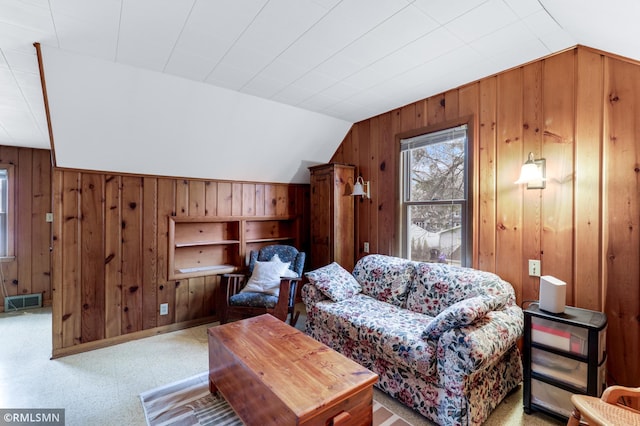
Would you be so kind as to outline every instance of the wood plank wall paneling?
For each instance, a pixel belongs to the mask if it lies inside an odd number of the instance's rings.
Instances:
[[[82,309],[81,290],[81,267],[82,253],[80,249],[80,208],[81,204],[80,193],[80,182],[81,174],[77,172],[71,172],[62,174],[62,187],[57,189],[61,192],[61,197],[55,197],[61,201],[60,205],[54,205],[54,223],[57,215],[63,222],[61,234],[54,234],[54,253],[59,249],[61,262],[53,265],[53,269],[60,266],[62,273],[60,282],[53,281],[55,292],[52,298],[62,297],[62,315],[60,324],[53,324],[55,334],[56,326],[61,329],[63,347],[67,347],[82,343],[81,328],[81,313]]]
[[[142,241],[142,283],[143,305],[142,329],[149,329],[157,326],[159,310],[157,291],[158,275],[157,263],[158,255],[158,217],[156,213],[158,210],[158,179],[150,177],[143,177],[143,184],[142,216],[143,220]],[[200,182],[203,187],[201,200],[205,200],[204,195],[204,182]],[[203,201],[201,209],[203,216],[205,205]]]
[[[605,239],[606,253],[605,308],[609,320],[607,338],[613,340],[614,346],[608,352],[608,368],[618,382],[637,386],[640,382],[640,366],[637,355],[640,351],[639,330],[640,317],[638,306],[640,302],[640,167],[640,123],[638,119],[640,112],[640,66],[609,58],[605,58],[605,69],[604,156],[607,160],[604,165],[605,170],[604,189]],[[630,334],[636,339],[629,338]]]
[[[121,196],[121,177],[114,175],[106,175],[104,179],[105,183],[105,207],[104,228],[112,231],[104,234],[104,249],[105,303],[105,338],[112,338],[120,335],[121,331],[120,325],[122,321],[122,291],[121,280],[122,246],[121,225],[122,221]],[[62,235],[60,231],[55,235]]]
[[[121,326],[121,333],[126,334],[131,332],[143,330],[142,323],[143,310],[142,273],[142,196],[143,189],[141,177],[123,176],[121,193],[122,201],[121,207],[122,211],[121,233],[122,239],[121,283],[122,287],[122,300],[123,312]],[[89,286],[89,283],[82,283]],[[85,342],[90,340],[82,340]]]
[[[496,191],[498,195],[496,199],[497,222],[496,227],[496,246],[493,250],[496,254],[496,272],[506,280],[512,283],[520,281],[522,272],[522,243],[523,239],[522,218],[523,207],[522,198],[522,188],[514,184],[526,155],[522,146],[523,134],[523,70],[520,68],[498,75],[497,88],[497,130],[496,153],[498,164],[496,176]],[[522,285],[514,285],[517,299],[522,301]]]
[[[168,232],[169,222],[168,217],[176,215],[176,180],[172,179],[158,179],[157,188],[158,193],[157,212],[156,216],[158,225],[157,252],[157,266],[156,270],[157,284],[157,300],[158,308],[160,304],[166,303],[170,306],[175,306],[175,282],[167,280],[168,262]],[[176,322],[175,309],[170,309],[167,315],[157,317],[157,326],[165,326]],[[209,212],[215,212],[217,203],[217,191],[208,191],[205,195],[213,197],[205,201]],[[217,189],[217,184],[214,182],[210,182],[210,186]]]
[[[33,207],[32,202],[33,184],[32,167],[20,167],[19,164],[32,165],[33,154],[33,150],[27,149],[22,149],[18,151],[18,163],[16,174],[18,184],[18,188],[16,192],[16,197],[17,205],[21,207],[19,213],[15,215],[16,221],[16,242],[20,241],[22,235],[31,235]],[[18,244],[14,251],[17,258],[22,259],[18,264],[18,283],[20,287],[19,291],[29,294],[32,293],[31,258],[30,259],[31,244]]]
[[[479,164],[475,175],[478,182],[478,198],[474,208],[474,218],[473,223],[480,228],[474,231],[479,240],[473,244],[477,251],[473,253],[474,267],[491,272],[496,272],[496,259],[495,255],[496,245],[496,199],[497,195],[496,186],[496,169],[497,161],[496,156],[497,124],[497,78],[493,77],[479,81],[480,113],[478,134],[480,138],[475,143],[478,148],[473,162]]]
[[[563,54],[550,57],[544,61],[543,98],[542,112],[544,121],[542,157],[547,158],[546,169],[548,178],[546,188],[542,193],[543,199],[542,220],[541,259],[546,271],[553,271],[553,275],[567,282],[566,297],[567,303],[574,305],[573,248],[573,211],[575,207],[573,202],[574,186],[574,128],[576,112],[575,97],[575,63],[576,49]]]
[[[56,169],[53,173],[54,214],[60,219],[54,221],[53,268],[54,307],[53,324],[53,351],[56,356],[106,345],[103,341],[120,342],[128,335],[137,334],[160,327],[175,327],[214,317],[220,312],[219,276],[198,277],[167,281],[169,216],[285,216],[298,215],[300,226],[300,246],[304,251],[308,245],[308,237],[309,191],[308,185],[213,181],[145,176],[107,174],[98,172]],[[159,315],[160,303],[168,303],[169,315]]]
[[[633,357],[640,351],[640,193],[640,149],[637,142],[640,138],[640,64],[580,46],[574,49],[536,61],[405,106],[354,125],[331,160],[355,165],[364,178],[372,182],[372,197],[365,208],[357,202],[356,215],[358,258],[364,241],[369,241],[373,253],[398,254],[398,135],[471,115],[474,123],[473,160],[474,192],[473,267],[494,272],[513,283],[518,302],[538,299],[539,279],[528,276],[527,259],[541,259],[542,275],[554,275],[568,283],[567,304],[590,309],[603,310],[608,316],[607,342],[609,382],[637,386],[640,382],[640,366]],[[514,184],[529,151],[546,160],[548,182],[545,190],[529,190]]]
[[[543,118],[541,113],[543,109],[543,90],[542,83],[543,69],[542,62],[536,62],[523,68],[523,149],[522,153],[525,157],[530,152],[534,153],[535,158],[542,158],[542,151]],[[533,190],[524,190],[523,195],[523,205],[527,207],[523,209],[523,228],[527,234],[523,241],[521,264],[522,294],[522,300],[536,300],[539,289],[539,279],[528,276],[528,259],[541,259],[541,247],[542,225],[541,219],[542,197],[543,191]]]
[[[105,210],[103,206],[104,194],[104,181],[95,175],[87,174],[81,176],[79,236],[81,234],[81,258],[80,275],[82,308],[81,313],[81,341],[88,341],[98,340],[104,338],[104,317],[105,305],[104,240],[103,214]]]
[[[14,199],[13,212],[15,224],[10,238],[13,242],[15,258],[0,263],[4,287],[9,296],[28,294],[41,294],[44,305],[51,304],[52,291],[51,284],[51,255],[50,251],[52,230],[52,225],[46,221],[46,214],[52,210],[51,181],[51,159],[49,150],[0,146],[0,164],[14,164]],[[4,310],[4,292],[0,292],[0,312]]]
[[[576,112],[574,196],[575,202],[575,244],[574,268],[575,274],[574,299],[576,306],[599,310],[603,305],[603,293],[599,283],[605,282],[602,277],[604,261],[601,224],[603,219],[601,211],[602,197],[601,183],[603,179],[601,164],[603,121],[604,59],[601,55],[591,51],[579,49],[577,56],[576,104],[580,106]],[[593,188],[589,191],[578,191],[577,188]]]

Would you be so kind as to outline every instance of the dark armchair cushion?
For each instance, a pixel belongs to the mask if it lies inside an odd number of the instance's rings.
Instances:
[[[238,306],[261,307],[272,309],[275,308],[278,301],[278,297],[264,293],[248,292],[239,293],[229,298],[229,306]]]

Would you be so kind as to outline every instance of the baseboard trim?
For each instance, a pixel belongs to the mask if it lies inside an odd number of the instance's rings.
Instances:
[[[176,323],[168,325],[140,331],[105,339],[79,344],[69,347],[53,349],[51,359],[55,359],[84,352],[107,347],[127,342],[189,328],[205,324],[220,321],[216,315],[203,318]]]

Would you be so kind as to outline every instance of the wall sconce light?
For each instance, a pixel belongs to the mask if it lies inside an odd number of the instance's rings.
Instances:
[[[546,186],[546,159],[534,159],[534,155],[530,151],[527,161],[522,165],[521,172],[519,179],[514,184],[527,184],[527,189],[544,189]]]
[[[360,196],[363,198],[370,198],[370,182],[368,181],[365,182],[362,177],[363,176],[358,176],[353,188],[352,196]]]

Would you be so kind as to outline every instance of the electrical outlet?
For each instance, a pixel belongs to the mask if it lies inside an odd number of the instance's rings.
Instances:
[[[531,276],[540,277],[541,269],[541,264],[540,260],[529,260],[528,262],[529,276]]]
[[[163,303],[161,304],[160,305],[160,315],[168,315],[168,303]]]
[[[53,213],[47,213],[46,212],[45,217],[46,222],[53,222]]]
[[[364,246],[363,249],[364,253],[369,253],[370,248],[369,246],[369,242],[364,242]]]

